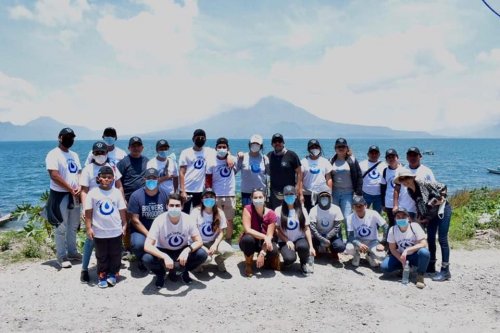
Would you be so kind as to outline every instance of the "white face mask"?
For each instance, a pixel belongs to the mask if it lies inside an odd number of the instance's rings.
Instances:
[[[94,161],[98,164],[104,164],[107,160],[107,155],[93,155],[93,157]]]
[[[251,152],[255,153],[259,151],[260,151],[261,146],[259,144],[255,143],[253,144],[251,144],[250,148]]]
[[[311,149],[310,152],[313,156],[318,156],[320,153],[321,152],[320,149]]]
[[[224,148],[219,148],[218,150],[217,148],[217,153],[218,157],[224,158],[222,157],[224,157],[228,154],[228,150]]]

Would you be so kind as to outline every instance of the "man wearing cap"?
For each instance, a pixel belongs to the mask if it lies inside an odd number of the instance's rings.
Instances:
[[[79,158],[77,154],[70,150],[74,142],[75,134],[71,128],[64,128],[59,132],[58,139],[59,143],[57,147],[51,150],[46,157],[46,165],[50,178],[50,192],[46,207],[48,220],[55,228],[55,238],[57,261],[60,267],[65,268],[71,267],[71,260],[81,260],[81,255],[77,252],[76,239],[77,230],[80,222],[80,201],[79,199],[81,188],[78,181],[78,177],[81,171],[81,166]]]
[[[399,157],[397,151],[391,148],[386,151],[385,155],[387,166],[383,169],[381,178],[380,183],[382,200],[385,211],[388,217],[389,227],[393,226],[395,223],[393,210],[394,204],[394,190],[397,185],[393,182],[396,176],[398,171],[403,168],[399,161]],[[406,200],[411,200],[407,192],[406,188],[401,188],[398,197],[398,201],[403,202]]]
[[[129,151],[129,154],[119,162],[117,166],[122,176],[122,183],[124,190],[126,200],[128,201],[132,193],[144,185],[144,177],[147,166],[148,158],[142,155],[143,149],[144,149],[142,139],[136,136],[130,138],[128,147]]]
[[[183,198],[184,203],[183,212],[189,214],[192,207],[198,206],[201,202],[202,193],[206,180],[207,169],[213,164],[215,163],[215,152],[212,148],[204,147],[206,140],[206,132],[202,129],[196,129],[193,134],[192,140],[193,142],[193,146],[182,151],[179,158],[179,184],[181,197]],[[189,195],[191,198],[187,199]]]
[[[379,160],[380,154],[379,146],[373,145],[369,147],[367,155],[369,159],[360,162],[360,167],[363,179],[363,184],[362,188],[363,192],[363,196],[365,199],[368,207],[372,206],[372,208],[380,214],[382,210],[383,203],[381,193],[381,185],[380,187],[382,173],[386,166],[384,162]]]
[[[241,190],[242,204],[243,207],[252,203],[251,194],[254,189],[261,189],[267,194],[267,180],[270,172],[269,167],[269,158],[262,153],[263,149],[263,137],[257,134],[251,136],[248,143],[249,152],[243,153],[238,153],[237,171],[240,171],[241,182],[240,186]]]
[[[178,186],[178,172],[176,163],[175,159],[167,155],[168,151],[170,148],[169,144],[166,140],[162,139],[157,141],[156,146],[156,150],[157,154],[156,158],[149,160],[147,164],[147,168],[154,168],[159,171],[159,176],[158,181],[160,190],[168,194],[177,192]]]
[[[166,205],[168,198],[168,193],[160,190],[158,185],[159,177],[159,173],[157,169],[153,168],[148,168],[145,173],[145,185],[133,192],[130,198],[128,206],[128,212],[131,216],[131,250],[137,258],[140,271],[146,269],[141,261],[144,254],[144,243],[154,219],[166,210]]]
[[[120,148],[115,146],[115,143],[117,139],[117,134],[116,130],[112,127],[106,127],[103,132],[102,138],[105,143],[107,148],[107,152],[108,162],[112,167],[117,165],[117,163],[121,160],[127,155],[125,151]],[[86,165],[90,164],[92,160],[92,151],[90,151],[87,157],[85,164]]]
[[[283,136],[279,133],[275,133],[271,140],[274,150],[267,154],[270,166],[270,189],[269,208],[274,210],[282,204],[283,198],[282,190],[285,186],[290,185],[295,186],[299,197],[302,202],[304,201],[302,189],[302,178],[301,163],[299,158],[296,153],[285,148],[285,144]]]

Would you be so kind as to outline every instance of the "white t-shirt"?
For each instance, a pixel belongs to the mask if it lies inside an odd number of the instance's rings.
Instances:
[[[182,212],[181,214],[180,221],[176,224],[171,223],[166,211],[157,217],[154,220],[148,234],[148,238],[152,239],[156,241],[156,247],[171,250],[178,250],[187,246],[189,241],[194,237],[200,234],[195,222],[191,216]]]
[[[301,230],[299,221],[296,214],[295,209],[289,210],[289,216],[287,220],[287,227],[286,231],[284,228],[281,229],[289,240],[293,242],[301,238],[305,238],[305,234],[303,230]],[[281,227],[281,205],[275,209],[275,213],[277,217],[276,225]],[[305,218],[305,224],[307,227],[310,223],[309,215],[304,207],[302,207],[302,211]]]
[[[199,151],[195,151],[192,147],[182,150],[179,159],[179,167],[186,166],[185,181],[185,188],[186,192],[191,192],[198,193],[203,191],[206,172],[209,167],[215,163],[215,152],[214,148],[204,147]]]
[[[330,173],[332,170],[332,166],[328,160],[321,156],[317,159],[313,161],[310,157],[306,157],[301,160],[301,168],[303,175],[303,187],[305,191],[312,192],[319,192],[327,186],[326,181],[325,175]]]
[[[416,213],[416,206],[415,202],[411,197],[408,192],[407,187],[403,185],[401,185],[400,193],[398,198],[399,202],[399,207],[404,208],[409,212]],[[436,182],[432,171],[427,167],[421,164],[417,169],[411,169],[408,165],[407,169],[411,171],[412,173],[416,175],[416,179],[431,182]]]
[[[399,170],[400,170],[404,167],[399,166],[395,169],[388,168],[387,166],[385,178],[382,175],[381,184],[387,185],[385,200],[385,207],[390,208],[394,208],[394,189],[395,185],[394,180]],[[401,186],[399,195],[398,197],[399,207],[406,208],[410,212],[415,212],[414,202],[409,195],[406,186]]]
[[[123,150],[122,149],[115,146],[113,150],[112,151],[108,151],[107,154],[108,161],[111,166],[116,166],[120,160],[127,156],[127,153]],[[93,155],[91,150],[88,154],[85,164],[85,166],[90,164],[92,161]]]
[[[334,221],[340,221],[344,219],[344,217],[339,206],[332,204],[328,210],[321,209],[318,205],[316,205],[310,209],[309,217],[311,222],[316,222],[316,229],[320,234],[325,235],[333,229],[334,225]]]
[[[65,152],[58,147],[56,147],[49,152],[46,157],[46,170],[57,170],[62,178],[73,188],[78,188],[78,174],[81,170],[81,166],[80,161],[78,155],[74,152],[70,150],[67,152]],[[50,178],[50,189],[59,192],[69,192],[66,188],[62,187],[55,182]]]
[[[213,214],[208,214],[205,212],[202,217],[201,212],[201,207],[196,207],[191,211],[190,216],[195,220],[196,224],[201,236],[203,243],[213,242],[219,234],[221,230],[227,229],[227,221],[223,210],[219,209],[218,210],[220,224],[219,227],[219,231],[216,233],[213,232],[212,227],[213,218]],[[214,209],[218,209],[215,206]]]
[[[232,155],[230,157],[234,164],[233,168],[231,170],[227,165],[226,159],[221,160],[215,157],[215,164],[209,166],[207,170],[207,174],[212,174],[212,187],[217,196],[235,196],[236,180],[235,181],[236,165],[236,160]]]
[[[354,238],[364,241],[378,240],[378,227],[379,227],[387,223],[378,212],[371,209],[365,209],[365,215],[362,219],[354,212],[347,217],[347,228],[348,232],[354,231]]]
[[[383,169],[387,166],[385,162],[381,162],[371,171],[363,178],[363,185],[362,189],[364,193],[371,195],[380,195],[381,193],[380,187]],[[378,162],[371,162],[368,160],[364,160],[359,164],[361,169],[362,175]]]
[[[416,244],[421,240],[426,238],[426,234],[418,223],[410,223],[409,227],[407,228],[406,232],[402,233],[397,225],[390,228],[389,230],[387,239],[388,243],[396,243],[398,252],[401,253],[407,248],[412,246]]]
[[[96,238],[112,238],[120,236],[122,233],[122,223],[119,211],[127,208],[123,197],[120,191],[113,187],[109,190],[103,190],[97,187],[88,192],[85,202],[85,210],[93,209],[92,220],[92,228]]]
[[[83,169],[79,179],[79,184],[88,188],[91,190],[96,187],[98,187],[96,180],[99,171],[102,166],[100,166],[94,163],[85,166]],[[122,175],[116,166],[113,166],[106,162],[105,166],[109,166],[113,169],[114,175],[114,181],[121,179]]]
[[[156,158],[150,159],[147,163],[147,168],[154,168],[158,170],[161,178],[167,175],[177,177],[178,175],[178,171],[176,163],[173,159],[167,157],[165,161],[161,161]],[[159,183],[159,189],[166,193],[170,194],[174,192],[174,186],[173,181],[174,180],[170,179]],[[167,171],[165,168],[168,161]]]

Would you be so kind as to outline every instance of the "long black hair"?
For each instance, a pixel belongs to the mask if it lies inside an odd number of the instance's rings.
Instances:
[[[302,210],[302,204],[297,196],[296,198],[293,205],[297,216],[299,220],[300,229],[303,231],[305,230],[305,217]],[[287,230],[288,226],[288,219],[289,211],[288,204],[283,200],[281,208],[280,225],[280,226],[283,230]]]

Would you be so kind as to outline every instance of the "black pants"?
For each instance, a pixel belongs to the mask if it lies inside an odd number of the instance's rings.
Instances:
[[[166,268],[163,260],[152,255],[146,252],[142,258],[143,262],[147,268],[157,275],[164,275],[166,272],[167,268]],[[207,258],[207,253],[201,247],[195,251],[190,253],[183,271],[187,272],[197,267],[204,262]],[[157,248],[162,252],[167,254],[175,263],[177,260],[180,254],[184,249],[174,250],[170,250],[161,248]]]
[[[391,227],[395,225],[395,216],[391,208],[386,207],[385,210],[386,213],[388,217],[388,223],[389,227]]]
[[[182,211],[187,214],[189,214],[191,210],[191,206],[194,207],[195,207],[201,204],[202,192],[186,192],[188,196],[192,196],[191,199],[187,200],[184,205]]]
[[[296,261],[298,253],[301,264],[305,264],[307,261],[310,254],[310,250],[308,242],[305,238],[300,238],[294,242],[295,249],[293,250],[289,249],[286,243],[280,243],[280,251],[283,258],[284,265],[287,266],[292,264]]]
[[[281,193],[278,191],[276,191],[271,189],[270,198],[269,196],[268,204],[268,208],[274,210],[278,207],[282,205],[283,199],[283,195],[281,194],[279,194],[279,198],[277,193]]]
[[[245,256],[252,256],[256,252],[260,252],[262,249],[263,240],[259,240],[248,234],[244,234],[241,238],[239,244],[240,249],[244,252]],[[267,258],[273,257],[278,255],[278,248],[275,242],[272,243],[273,248],[272,251],[267,251],[266,259]]]
[[[336,235],[329,239],[330,243],[330,249],[332,253],[340,253],[344,252],[346,247],[345,244],[340,236],[341,235]],[[319,240],[313,236],[313,245],[317,251],[321,245]]]
[[[122,235],[112,238],[94,238],[95,253],[97,261],[97,267],[98,273],[109,273],[113,274],[118,273],[121,265],[122,239]]]
[[[304,195],[304,206],[306,209],[308,213],[309,213],[312,207],[313,207],[312,202],[312,195]]]

